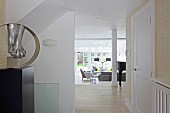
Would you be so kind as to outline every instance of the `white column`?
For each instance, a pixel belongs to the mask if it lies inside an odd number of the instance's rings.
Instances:
[[[118,82],[117,81],[117,30],[112,30],[112,86],[117,86]]]

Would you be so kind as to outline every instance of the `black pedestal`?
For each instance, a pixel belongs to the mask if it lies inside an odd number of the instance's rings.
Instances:
[[[8,69],[0,70],[0,113],[34,113],[34,75],[33,77],[34,68],[32,67],[26,67],[28,68],[20,69]]]

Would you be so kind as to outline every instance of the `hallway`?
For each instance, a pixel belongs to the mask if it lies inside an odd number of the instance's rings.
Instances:
[[[130,113],[128,109],[127,108],[124,103],[125,89],[125,82],[122,87],[123,88],[117,87],[111,87],[111,83],[109,82],[105,83],[99,83],[96,85],[76,85],[75,92],[76,109],[76,113]]]

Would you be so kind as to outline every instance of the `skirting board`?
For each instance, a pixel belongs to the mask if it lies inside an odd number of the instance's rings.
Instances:
[[[125,99],[125,104],[129,110],[131,113],[132,111],[132,107],[130,102],[126,97]]]
[[[75,101],[74,104],[66,113],[75,113]]]

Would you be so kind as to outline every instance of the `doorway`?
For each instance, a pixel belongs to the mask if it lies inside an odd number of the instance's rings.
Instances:
[[[110,61],[105,62],[107,58],[111,59],[112,57],[112,40],[110,39],[78,39],[80,40],[75,40],[75,84],[79,84],[84,83],[84,81],[82,81],[82,76],[80,72],[80,69],[84,70],[82,71],[87,71],[89,72],[93,70],[95,67],[95,71],[100,72],[104,70],[107,71],[111,71],[112,66],[112,62]],[[96,58],[99,58],[99,61],[95,61]],[[86,83],[86,80],[85,82]]]
[[[75,40],[75,68],[75,84],[77,84],[82,83],[81,72],[80,74],[80,69],[82,69],[85,71],[91,71],[95,66],[96,70],[94,70],[99,72],[104,71],[108,71],[112,72],[112,43],[112,39],[111,38],[109,39],[81,39]],[[117,38],[117,61],[126,61],[126,57],[125,53],[126,47],[126,38]],[[95,61],[95,58],[99,58],[99,61]],[[111,60],[111,61],[105,61],[109,59]]]

